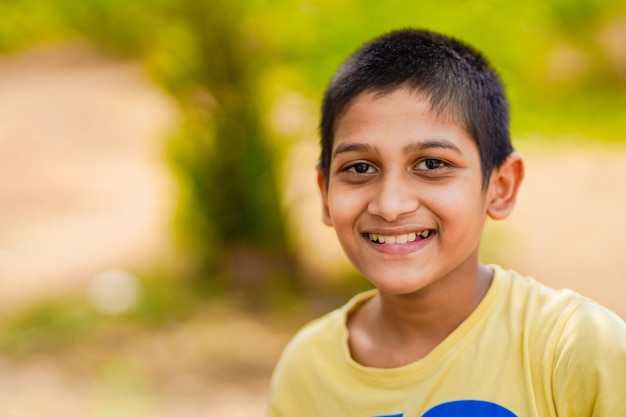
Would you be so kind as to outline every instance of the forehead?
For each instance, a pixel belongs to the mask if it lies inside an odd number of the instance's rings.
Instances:
[[[365,143],[373,147],[385,149],[396,145],[406,148],[407,143],[418,143],[424,141],[442,140],[451,141],[461,147],[468,147],[478,151],[476,145],[461,123],[454,118],[449,111],[440,112],[433,110],[429,98],[418,91],[411,90],[407,88],[401,88],[388,93],[372,92],[363,92],[355,98],[337,120],[333,144],[333,152],[344,142]]]

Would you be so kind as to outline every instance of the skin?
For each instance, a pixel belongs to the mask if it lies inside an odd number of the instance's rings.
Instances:
[[[358,270],[379,289],[378,294],[351,315],[348,321],[349,343],[353,358],[362,365],[387,368],[402,366],[424,357],[454,330],[480,303],[491,283],[491,271],[479,263],[479,243],[486,218],[503,219],[511,212],[523,174],[523,164],[520,155],[512,153],[501,167],[492,172],[487,186],[483,187],[479,150],[469,135],[455,120],[431,113],[427,99],[415,92],[400,89],[386,95],[364,93],[357,97],[337,122],[328,179],[318,170],[318,182],[322,198],[324,223],[333,227],[346,254]],[[386,242],[394,239],[397,243],[379,243],[371,240],[381,234]]]

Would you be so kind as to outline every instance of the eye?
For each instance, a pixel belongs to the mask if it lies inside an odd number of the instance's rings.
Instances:
[[[431,159],[425,159],[421,161],[416,165],[416,169],[422,171],[431,171],[440,170],[449,166],[449,164],[444,161],[437,159],[429,158]]]
[[[347,166],[345,169],[346,172],[357,174],[370,174],[375,172],[375,169],[369,164],[364,162],[360,162]]]

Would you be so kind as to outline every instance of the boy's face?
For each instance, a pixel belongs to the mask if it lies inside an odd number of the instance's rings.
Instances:
[[[364,93],[357,97],[337,122],[328,179],[320,171],[318,181],[322,194],[325,223],[334,227],[342,247],[356,268],[382,291],[395,294],[409,294],[420,290],[451,274],[477,271],[478,249],[483,226],[489,211],[489,202],[493,197],[493,186],[483,187],[480,158],[476,144],[460,125],[431,112],[426,99],[406,89],[401,89],[386,95]]]

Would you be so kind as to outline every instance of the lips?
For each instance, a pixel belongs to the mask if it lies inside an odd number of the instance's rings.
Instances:
[[[365,234],[372,242],[380,244],[404,244],[414,242],[417,240],[421,240],[426,239],[431,236],[435,230],[427,229],[420,232],[412,232],[404,234],[392,235],[385,235],[381,234],[371,233]]]

